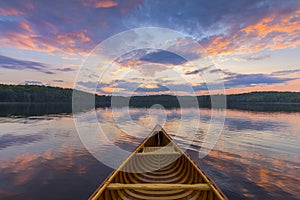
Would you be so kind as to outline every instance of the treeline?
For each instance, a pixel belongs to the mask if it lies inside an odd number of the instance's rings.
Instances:
[[[250,102],[269,103],[300,103],[300,92],[282,92],[268,91],[266,92],[253,92],[249,93],[237,94],[227,95],[227,99],[228,103],[245,102]]]
[[[56,87],[47,86],[33,85],[8,85],[0,84],[0,102],[13,103],[11,102],[20,103],[48,103],[55,104],[53,103],[62,104],[71,104],[72,102],[73,89],[69,89]],[[104,96],[96,95],[82,91],[76,90],[76,96],[83,99],[88,98],[95,98],[95,103],[96,101],[97,106],[110,106],[110,96]],[[84,104],[84,100],[80,103]]]
[[[76,95],[83,100],[81,103],[85,103],[83,98],[95,98],[96,106],[110,107],[111,105],[116,106],[128,106],[128,104],[133,107],[150,107],[155,104],[159,104],[167,108],[174,107],[194,106],[198,103],[200,107],[211,107],[211,97],[222,103],[217,106],[223,107],[222,102],[225,98],[227,102],[227,107],[232,107],[238,104],[259,104],[300,103],[300,92],[255,92],[240,94],[227,95],[226,97],[221,95],[207,96],[197,96],[199,97],[182,96],[178,97],[170,95],[132,96],[134,97],[120,97],[102,96],[76,90]],[[0,102],[38,103],[65,103],[69,104],[72,103],[72,98],[73,90],[56,87],[32,85],[6,85],[0,84]]]
[[[252,93],[235,94],[229,95],[223,96],[225,95],[206,95],[194,97],[186,96],[179,96],[179,97],[168,95],[163,95],[141,96],[135,96],[130,98],[130,106],[137,107],[150,107],[155,104],[159,104],[167,108],[170,107],[185,107],[194,106],[198,104],[200,108],[201,107],[212,107],[221,108],[225,107],[232,108],[249,108],[245,105],[271,104],[269,105],[280,104],[300,104],[300,92],[250,92]]]
[[[0,87],[0,101],[3,102],[22,102],[35,103],[39,102],[48,103],[54,103],[58,102],[63,103],[68,103],[72,102],[72,89],[64,89],[56,87],[50,87],[35,85],[5,85],[1,84]]]

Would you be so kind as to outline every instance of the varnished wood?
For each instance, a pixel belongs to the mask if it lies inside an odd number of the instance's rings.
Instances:
[[[130,155],[99,187],[90,198],[92,200],[128,200],[147,199],[152,200],[156,199],[173,200],[185,199],[192,200],[227,200],[225,196],[209,177],[200,169],[188,155],[183,152],[166,132],[163,128],[158,125],[141,144]]]
[[[106,189],[112,190],[125,189],[133,189],[152,190],[176,190],[181,189],[200,190],[209,190],[211,189],[209,185],[207,184],[148,184],[150,183],[143,184],[129,184],[113,183],[109,183],[111,184],[107,185]]]

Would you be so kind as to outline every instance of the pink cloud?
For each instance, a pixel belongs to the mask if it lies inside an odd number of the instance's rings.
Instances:
[[[118,4],[117,2],[110,0],[83,0],[80,2],[82,2],[84,6],[96,8],[108,8],[117,6]]]
[[[104,0],[106,1],[100,1],[95,4],[95,7],[98,8],[107,8],[116,6],[119,4],[117,2],[106,0],[108,1]]]
[[[0,15],[5,16],[19,15],[23,15],[24,14],[23,12],[18,10],[14,8],[4,9],[5,8],[0,8]]]
[[[24,31],[28,32],[32,32],[33,31],[31,27],[30,23],[29,23],[25,21],[21,21],[19,24],[19,25]]]
[[[86,53],[90,50],[89,48],[85,49],[81,47],[87,44],[91,44],[92,42],[91,38],[88,37],[85,30],[77,31],[61,32],[57,33],[58,28],[51,23],[45,22],[45,24],[49,30],[52,30],[52,34],[48,36],[43,36],[36,33],[34,29],[32,24],[27,21],[21,21],[18,23],[19,31],[6,31],[5,33],[6,37],[0,39],[0,44],[4,46],[15,46],[22,49],[27,49],[31,50],[40,51],[52,52],[56,50],[61,50],[70,53]]]

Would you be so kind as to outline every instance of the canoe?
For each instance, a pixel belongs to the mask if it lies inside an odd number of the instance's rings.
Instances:
[[[203,170],[199,168],[189,156],[181,150],[178,146],[160,125],[157,125],[149,135],[128,157],[98,188],[91,196],[89,200],[117,200],[121,199],[128,200],[135,200],[139,199],[148,200],[181,200],[185,199],[194,200],[227,200],[227,198],[211,179],[205,174]]]

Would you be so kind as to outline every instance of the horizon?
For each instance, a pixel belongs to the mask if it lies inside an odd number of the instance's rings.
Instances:
[[[221,94],[223,93],[209,94],[197,95],[197,97],[204,96],[223,95],[229,96],[230,95],[241,95],[255,93],[300,93],[300,92],[290,91],[251,91],[249,92],[245,92],[230,94]],[[0,83],[0,85],[9,86],[35,86],[48,87],[57,88],[61,89],[74,90],[74,88],[67,88],[56,86],[47,85],[29,84],[6,84]],[[144,94],[138,95],[118,96],[116,97],[126,97],[124,98],[133,97],[138,97],[157,96],[171,96],[175,97],[179,95],[159,93],[161,94]],[[109,94],[105,94],[89,93],[92,94],[100,96],[107,96],[109,97],[114,95]],[[189,95],[181,95],[181,97],[193,97],[195,96]],[[80,90],[78,91],[85,92],[87,91]]]
[[[129,0],[125,2],[111,0],[95,1],[77,0],[71,3],[57,1],[53,2],[24,0],[26,1],[0,1],[0,42],[1,46],[0,55],[0,80],[5,84],[25,84],[42,85],[65,88],[78,89],[88,92],[94,91],[100,95],[108,95],[117,94],[138,96],[175,94],[181,96],[192,95],[186,88],[191,87],[196,96],[221,93],[218,89],[209,91],[203,74],[221,77],[225,87],[225,94],[241,94],[253,92],[271,91],[286,92],[300,92],[300,61],[296,55],[300,55],[300,2],[294,1],[233,1],[222,4],[217,1],[208,2],[204,1],[175,1],[171,3],[166,1]],[[132,29],[145,27],[157,27],[175,30],[187,36],[183,39],[174,41],[164,37],[164,31],[156,33],[163,44],[172,44],[169,49],[141,49],[129,52],[115,59],[110,66],[97,65],[96,75],[104,74],[107,67],[111,67],[104,80],[96,82],[88,78],[75,84],[77,74],[82,64],[96,47],[100,43],[115,35]],[[191,65],[190,61],[172,51],[174,45],[180,46],[182,53],[195,61],[206,58],[210,60],[209,64],[196,66]],[[110,46],[101,53],[106,54],[119,48],[120,44],[116,42],[115,46]],[[192,40],[196,40],[203,50],[193,46]],[[125,43],[135,39],[134,37],[123,41]]]

